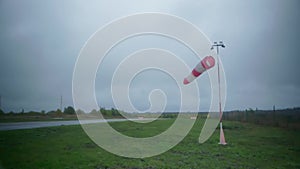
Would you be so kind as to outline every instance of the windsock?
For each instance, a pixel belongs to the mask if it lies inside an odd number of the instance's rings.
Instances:
[[[185,85],[190,83],[191,82],[199,76],[204,72],[209,69],[213,67],[215,64],[215,59],[211,56],[206,56],[201,62],[196,65],[196,66],[192,71],[190,75],[189,75],[185,78],[184,79],[183,84],[185,84]]]

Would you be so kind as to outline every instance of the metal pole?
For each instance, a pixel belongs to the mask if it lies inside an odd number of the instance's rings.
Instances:
[[[217,49],[217,62],[218,76],[218,80],[219,96],[219,108],[220,118],[220,122],[222,122],[222,114],[224,113],[222,113],[221,94],[220,76],[220,68],[219,64],[220,60],[219,55],[219,47],[221,47],[225,48],[225,46],[221,40],[218,44],[218,42],[214,42],[213,46],[212,44],[212,50],[215,46]]]
[[[213,50],[214,46],[218,49],[217,50],[217,56],[218,64],[217,62],[218,76],[218,80],[219,96],[219,112],[220,128],[220,142],[219,144],[225,145],[227,144],[225,140],[225,137],[223,132],[222,121],[222,113],[223,115],[222,111],[221,96],[221,92],[220,75],[220,68],[219,64],[220,60],[219,55],[219,47],[221,47],[225,48],[225,46],[222,41],[218,42],[220,43],[214,42],[214,45],[213,44],[212,47]]]
[[[60,97],[60,110],[63,111],[62,108],[62,94]]]
[[[217,56],[218,60],[217,66],[218,70],[218,81],[219,95],[219,106],[220,120],[221,124],[222,122],[222,107],[221,100],[222,102],[221,97],[221,91],[220,78],[220,74],[219,61],[220,63],[219,55],[219,51],[218,53],[217,51]],[[217,50],[218,51],[219,46],[218,45]]]

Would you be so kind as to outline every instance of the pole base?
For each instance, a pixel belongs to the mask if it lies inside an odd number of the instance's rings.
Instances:
[[[225,143],[221,143],[221,142],[217,144],[222,145],[227,145],[226,141]]]
[[[225,145],[228,143],[226,143],[224,134],[222,126],[222,122],[220,122],[220,140],[219,144],[221,145]]]

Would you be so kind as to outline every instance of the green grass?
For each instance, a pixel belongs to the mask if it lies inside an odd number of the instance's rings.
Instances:
[[[300,135],[299,131],[288,130],[277,128],[261,126],[236,122],[223,122],[225,134],[228,145],[224,146],[218,145],[219,129],[214,134],[205,144],[198,144],[198,138],[204,121],[199,118],[187,137],[179,144],[172,149],[160,155],[149,158],[141,159],[133,159],[116,156],[100,148],[93,143],[82,130],[80,126],[68,126],[9,131],[0,131],[0,167],[29,169],[40,168],[150,168],[235,168],[300,168]],[[171,119],[169,120],[160,120],[147,124],[135,124],[131,122],[122,122],[110,123],[114,128],[127,135],[141,137],[145,137],[155,135],[165,130],[175,121]]]

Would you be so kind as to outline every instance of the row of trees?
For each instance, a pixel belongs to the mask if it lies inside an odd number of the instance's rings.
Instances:
[[[41,112],[33,111],[25,112],[23,108],[20,112],[15,112],[11,111],[6,113],[2,110],[0,108],[0,115],[43,115],[60,114],[66,114],[71,115],[76,113],[73,107],[71,106],[69,106],[63,109],[65,110],[61,111],[60,109],[54,110],[47,112],[43,110]]]
[[[223,113],[223,120],[228,120],[244,122],[265,125],[272,126],[289,128],[296,129],[300,129],[300,108],[294,108],[290,109],[277,110],[269,111],[248,109],[244,111],[232,111]],[[24,112],[24,109],[20,112],[14,113],[16,112],[10,112],[6,113],[0,109],[0,116],[23,116],[21,115],[28,116],[45,116],[58,117],[71,116],[76,114],[75,110],[72,106],[68,106],[62,111],[58,109],[54,111],[45,112],[47,111],[36,112],[32,111],[28,112]],[[112,118],[116,117],[121,119],[123,117],[119,110],[113,108],[109,109],[102,108],[99,110],[93,110],[87,113],[81,110],[77,110],[77,114],[90,115],[97,115],[101,112],[104,117]],[[164,113],[160,116],[163,118],[177,118],[178,113],[174,112],[174,113],[168,112],[170,113]],[[197,118],[206,118],[207,113],[199,113]],[[129,117],[133,113],[128,113]],[[143,116],[143,114],[140,115]]]
[[[11,111],[6,113],[2,110],[0,108],[0,115],[36,115],[34,116],[43,115],[51,115],[55,116],[68,115],[75,115],[76,113],[75,109],[71,106],[69,106],[67,107],[62,111],[59,109],[46,112],[44,110],[40,112],[33,111],[25,112],[23,109],[19,112],[15,112]],[[87,114],[95,115],[101,112],[103,116],[121,116],[120,112],[116,109],[112,108],[110,109],[100,108],[100,110],[93,110]],[[85,112],[81,110],[77,110],[77,113],[81,114],[85,114],[88,112]]]
[[[277,110],[273,109],[273,111],[255,110],[251,109],[244,111],[238,111],[224,112],[223,114],[223,118],[224,120],[228,120],[244,122],[258,124],[271,126],[288,128],[293,129],[300,129],[300,108],[293,108],[291,109],[287,109]]]

